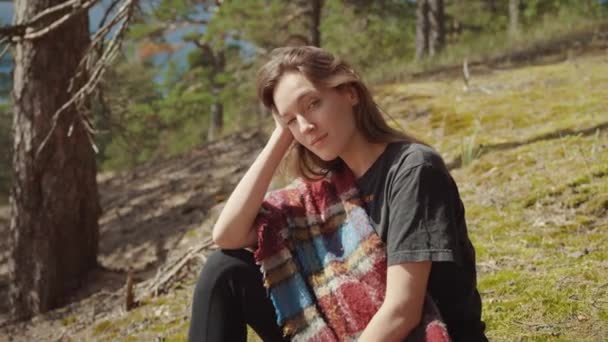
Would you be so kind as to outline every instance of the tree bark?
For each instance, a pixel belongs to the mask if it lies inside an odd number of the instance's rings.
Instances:
[[[208,141],[212,141],[216,139],[220,135],[223,128],[223,104],[219,101],[212,104],[211,109],[210,124],[208,132],[208,138],[207,136]]]
[[[417,0],[416,20],[416,60],[421,60],[427,56],[433,56],[440,52],[445,47],[445,21],[444,4],[443,0]]]
[[[38,39],[16,43],[13,91],[13,172],[14,176],[10,202],[11,207],[9,275],[10,279],[9,295],[12,315],[20,319],[44,312],[64,304],[69,293],[81,285],[86,272],[95,266],[98,247],[98,219],[101,212],[98,199],[95,155],[79,117],[82,113],[72,106],[61,115],[51,137],[37,159],[36,152],[51,128],[52,116],[71,96],[68,88],[77,66],[90,42],[88,13],[84,12],[71,19],[58,28]],[[15,0],[14,24],[22,24],[44,9],[64,2],[64,0]],[[76,80],[72,94],[84,80]],[[78,110],[87,110],[86,104]]]
[[[429,17],[428,21],[429,25],[428,52],[429,56],[434,56],[440,52],[444,48],[445,42],[445,24],[444,5],[443,0],[429,0],[429,11],[427,12]]]
[[[515,37],[520,34],[519,21],[519,12],[520,0],[509,0],[509,34],[511,37]]]
[[[489,12],[493,15],[497,14],[498,12],[498,7],[497,0],[486,0],[485,3],[486,6]]]
[[[417,0],[416,20],[416,60],[422,60],[425,56],[427,54],[429,42],[429,20],[428,16],[429,8],[428,0]]]
[[[221,50],[215,53],[209,48],[210,57],[213,62],[212,65],[213,69],[212,74],[212,92],[217,100],[210,106],[210,118],[209,127],[206,140],[211,141],[219,137],[223,129],[223,104],[220,100],[220,95],[223,90],[224,86],[223,84],[218,84],[215,79],[218,75],[225,72],[226,61],[225,60],[225,54],[223,50]]]
[[[320,28],[322,4],[322,0],[312,0],[311,3],[312,8],[311,15],[310,38],[311,45],[319,47],[321,46],[321,37]]]

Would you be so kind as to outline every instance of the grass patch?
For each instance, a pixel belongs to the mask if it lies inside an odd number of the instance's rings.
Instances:
[[[378,102],[389,113],[408,131],[433,145],[449,160],[482,147],[487,151],[501,144],[523,142],[551,133],[559,135],[560,130],[579,130],[606,123],[604,87],[608,82],[608,66],[603,56],[581,57],[574,63],[562,63],[529,67],[505,71],[496,71],[483,75],[473,75],[474,83],[487,89],[491,93],[468,91],[463,91],[461,80],[434,81],[407,83],[397,83],[376,87]],[[464,141],[467,149],[462,149]]]
[[[509,63],[509,59],[504,57],[520,52],[528,51],[530,57],[541,54],[552,48],[557,48],[557,54],[561,54],[565,58],[581,49],[582,41],[591,37],[598,32],[603,32],[608,24],[605,15],[591,16],[581,13],[565,10],[560,13],[547,16],[540,21],[525,28],[519,36],[510,36],[507,30],[493,32],[489,31],[463,35],[446,47],[442,53],[432,58],[428,58],[419,62],[401,59],[391,63],[385,63],[370,71],[368,79],[377,84],[381,84],[391,80],[406,80],[413,74],[461,65],[465,59],[469,61],[490,61],[504,58],[506,63]],[[593,45],[593,38],[587,44]]]
[[[605,56],[584,56],[565,62],[507,70],[497,70],[473,76],[473,84],[489,91],[464,91],[460,80],[428,81],[389,84],[376,88],[381,106],[409,131],[437,148],[448,161],[461,158],[460,167],[452,171],[465,205],[470,234],[477,251],[478,280],[483,302],[483,318],[487,324],[489,339],[497,341],[525,340],[598,341],[608,336],[608,276],[606,272],[608,256],[605,246],[608,242],[608,117],[603,90],[608,82],[608,66]]]
[[[93,328],[93,336],[99,336],[106,333],[108,331],[109,331],[112,326],[112,322],[108,320],[104,320],[96,324]]]

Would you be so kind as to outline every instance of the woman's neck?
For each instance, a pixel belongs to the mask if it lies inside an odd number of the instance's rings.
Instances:
[[[340,156],[341,158],[351,170],[355,176],[357,178],[361,177],[372,165],[384,151],[388,143],[369,143],[363,136],[357,135],[352,140],[348,147]]]

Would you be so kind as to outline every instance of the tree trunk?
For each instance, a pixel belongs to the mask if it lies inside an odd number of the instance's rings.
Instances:
[[[208,132],[208,141],[211,141],[215,139],[220,135],[223,128],[223,105],[221,102],[217,102],[211,105],[210,125]]]
[[[498,12],[498,7],[497,0],[486,0],[485,3],[487,10],[493,15],[497,14]]]
[[[226,64],[224,51],[221,50],[214,54],[212,50],[209,47],[209,52],[210,56],[213,61],[212,84],[212,92],[217,100],[211,105],[210,112],[210,119],[207,140],[211,141],[219,137],[223,129],[223,105],[220,99],[220,95],[224,88],[224,84],[218,84],[216,79],[217,75],[224,73]]]
[[[416,60],[422,60],[425,56],[427,54],[429,42],[429,24],[428,17],[429,7],[428,0],[417,0],[416,20]]]
[[[89,43],[89,20],[86,11],[41,38],[16,43],[13,94],[13,120],[14,142],[13,168],[14,178],[11,194],[10,251],[9,265],[11,314],[16,318],[26,318],[64,304],[68,294],[81,285],[86,272],[95,266],[98,247],[98,218],[101,212],[98,200],[95,156],[76,108],[72,106],[61,115],[51,137],[36,160],[36,151],[50,130],[52,114],[71,97],[67,90],[71,79]],[[66,2],[62,0],[15,0],[14,24],[19,24],[29,21],[33,16],[47,8]],[[70,136],[70,125],[74,125]]]
[[[321,42],[320,25],[321,18],[322,0],[312,0],[311,3],[312,8],[311,15],[310,38],[311,45],[319,47],[321,46]]]
[[[519,35],[520,30],[519,25],[519,12],[520,0],[509,0],[509,33],[511,37],[515,37]]]
[[[429,56],[434,56],[442,50],[445,44],[445,24],[444,5],[443,0],[429,0],[429,10],[427,13],[429,18],[428,21],[429,25],[428,52]]]

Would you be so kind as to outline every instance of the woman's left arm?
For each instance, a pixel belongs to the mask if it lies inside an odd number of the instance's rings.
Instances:
[[[431,265],[431,261],[409,262],[392,265],[387,268],[387,287],[384,301],[363,332],[358,341],[403,341],[419,323],[421,319],[423,307]]]

